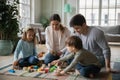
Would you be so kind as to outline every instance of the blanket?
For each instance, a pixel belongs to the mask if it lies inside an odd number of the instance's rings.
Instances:
[[[36,71],[32,72],[27,71],[23,70],[15,70],[15,72],[10,72],[9,70],[13,69],[12,68],[12,64],[8,64],[2,67],[0,67],[0,74],[5,75],[10,75],[17,76],[28,77],[39,78],[43,80],[113,80],[111,78],[111,74],[106,73],[104,72],[100,72],[100,74],[94,78],[92,79],[86,78],[80,75],[76,75],[75,73],[64,75],[66,76],[55,76],[54,72],[42,73]]]

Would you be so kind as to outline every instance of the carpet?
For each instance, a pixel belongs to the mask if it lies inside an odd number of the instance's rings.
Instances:
[[[118,61],[114,62],[112,64],[112,69],[117,70],[115,71],[119,71],[119,73],[112,73],[112,80],[120,80],[120,62]]]
[[[0,80],[112,80],[112,79],[111,75],[114,75],[112,74],[110,74],[103,71],[101,71],[99,75],[92,79],[83,77],[84,76],[79,75],[71,74],[64,76],[54,76],[54,73],[47,73],[43,74],[38,72],[30,72],[22,70],[15,70],[15,73],[10,73],[8,70],[12,69],[13,55],[5,59],[0,62]],[[46,52],[46,50],[45,45],[37,45],[37,52]]]
[[[80,75],[77,75],[73,73],[68,75],[62,76],[55,76],[53,72],[51,73],[52,72],[46,73],[41,73],[36,71],[34,72],[30,72],[23,70],[15,70],[15,73],[9,72],[10,69],[12,69],[12,64],[8,64],[3,67],[0,67],[0,76],[4,75],[9,76],[11,76],[14,77],[12,76],[17,77],[23,77],[27,78],[25,77],[32,78],[39,78],[41,80],[112,80],[111,77],[108,77],[112,74],[107,73],[103,71],[104,72],[100,72],[100,74],[94,78],[92,79],[86,78]],[[6,79],[2,79],[4,78],[0,77],[0,80],[8,80]],[[16,80],[18,80],[17,78]]]

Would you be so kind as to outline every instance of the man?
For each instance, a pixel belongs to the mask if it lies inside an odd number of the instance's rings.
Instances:
[[[73,16],[71,20],[70,21],[70,26],[74,28],[75,34],[76,35],[80,38],[81,38],[83,45],[83,47],[93,53],[98,58],[102,65],[102,67],[104,66],[106,67],[106,71],[109,72],[111,71],[110,64],[110,55],[111,57],[110,49],[104,35],[104,32],[97,28],[93,27],[91,27],[87,26],[86,21],[86,20],[83,15],[79,14],[78,14],[74,16]]]

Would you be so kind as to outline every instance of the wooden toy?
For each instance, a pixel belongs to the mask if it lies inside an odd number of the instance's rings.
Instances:
[[[28,67],[23,67],[23,70],[26,70],[24,71],[28,70]]]

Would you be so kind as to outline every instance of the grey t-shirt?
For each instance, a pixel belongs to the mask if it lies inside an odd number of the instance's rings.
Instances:
[[[108,59],[110,59],[111,53],[110,54],[110,49],[104,35],[104,32],[99,29],[95,27],[89,27],[88,29],[89,31],[87,35],[80,34],[76,33],[74,34],[81,38],[83,44],[83,48],[84,48],[96,55],[99,59],[105,59],[103,58]]]

